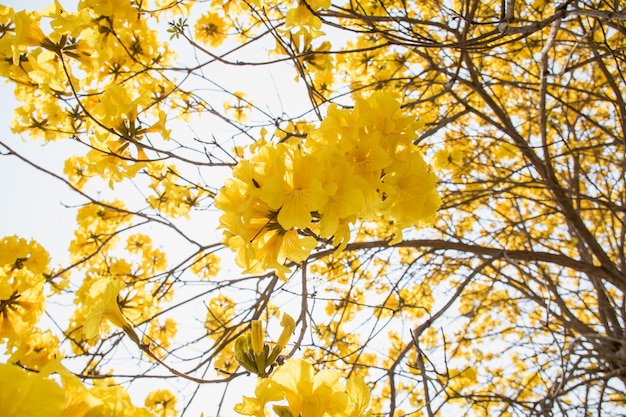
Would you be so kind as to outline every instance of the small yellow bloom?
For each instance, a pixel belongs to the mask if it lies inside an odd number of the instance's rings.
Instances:
[[[160,390],[153,391],[149,393],[145,400],[145,406],[153,411],[158,417],[174,417],[178,415],[176,408],[177,398],[172,392],[166,389],[158,389]]]
[[[200,253],[194,258],[194,262],[190,268],[191,272],[197,275],[202,279],[207,280],[211,279],[213,277],[217,276],[220,270],[220,263],[221,261],[219,257],[213,253]]]
[[[433,165],[436,169],[440,170],[445,169],[453,169],[462,166],[464,158],[464,154],[462,150],[456,147],[442,149],[436,152],[433,161]]]
[[[209,45],[212,47],[217,47],[223,43],[227,36],[227,30],[228,26],[226,21],[221,16],[216,13],[210,13],[210,12],[201,16],[195,24],[195,35],[198,41]]]
[[[245,93],[238,91],[233,93],[236,100],[235,104],[228,102],[224,103],[224,107],[225,111],[234,113],[234,117],[236,121],[243,122],[247,120],[247,114],[252,107],[251,103],[244,99]]]

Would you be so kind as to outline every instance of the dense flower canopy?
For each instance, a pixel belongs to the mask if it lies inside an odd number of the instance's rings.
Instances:
[[[436,176],[424,161],[417,147],[413,144],[419,124],[413,118],[402,114],[399,102],[385,93],[374,93],[371,97],[357,99],[353,110],[331,106],[327,115],[318,128],[308,132],[305,144],[296,138],[277,144],[254,145],[256,153],[246,160],[239,163],[233,171],[233,177],[216,196],[216,207],[226,213],[220,217],[221,226],[226,229],[226,242],[238,251],[237,263],[247,272],[260,273],[271,267],[284,279],[286,271],[285,262],[302,262],[318,244],[318,239],[330,239],[333,245],[345,246],[350,239],[350,227],[357,219],[372,220],[378,215],[389,222],[397,236],[391,242],[399,242],[402,237],[402,229],[412,225],[431,224],[441,203],[435,188]]]
[[[15,162],[19,169],[0,167],[6,188],[36,177],[43,181],[37,189],[3,193],[3,207],[12,207],[0,224],[0,410],[12,416],[226,416],[331,417],[467,415],[471,416],[624,414],[626,400],[625,295],[626,289],[625,61],[626,11],[619,1],[453,1],[207,0],[51,0],[49,7],[30,11],[28,2],[0,5],[0,73],[13,95],[12,136],[0,137],[0,160]],[[64,235],[11,229],[32,204],[51,226],[58,221],[51,214],[57,205],[76,218]]]

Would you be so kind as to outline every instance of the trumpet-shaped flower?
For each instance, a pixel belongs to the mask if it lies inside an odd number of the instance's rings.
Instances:
[[[353,377],[344,384],[339,373],[331,370],[323,370],[316,373],[312,365],[301,359],[290,359],[283,364],[268,378],[259,379],[255,392],[256,398],[244,397],[242,402],[235,406],[235,411],[240,414],[261,417],[267,416],[265,408],[270,401],[286,401],[287,405],[277,404],[273,405],[273,410],[275,414],[281,417],[289,416],[294,417],[365,417],[370,415],[368,408],[370,400],[370,392],[368,387],[361,378]]]
[[[276,152],[283,155],[284,175],[280,177],[276,176],[269,177],[267,183],[260,188],[256,194],[274,210],[278,211],[278,222],[284,230],[288,230],[296,227],[302,229],[307,227],[312,218],[311,213],[320,209],[326,202],[328,196],[320,181],[322,174],[320,168],[323,166],[317,158],[302,153],[298,148],[283,146],[277,147]]]
[[[28,46],[38,46],[45,37],[43,32],[40,27],[40,20],[41,16],[35,12],[19,11],[13,15],[13,19],[15,27],[15,36],[10,40],[13,53],[12,61],[14,65],[18,65],[20,60],[20,54],[26,52]]]
[[[272,380],[279,384],[286,398],[292,416],[311,417],[322,417],[326,412],[331,416],[339,416],[346,407],[348,402],[348,398],[343,385],[339,380],[340,374],[329,370],[323,370],[316,374],[312,365],[303,360],[290,360],[272,374]]]
[[[122,329],[135,341],[139,341],[132,327],[132,326],[122,313],[117,300],[118,295],[125,286],[124,282],[116,279],[103,278],[94,282],[90,288],[88,297],[89,309],[83,327],[83,332],[86,339],[90,339],[98,336],[100,324],[106,319],[117,327]]]

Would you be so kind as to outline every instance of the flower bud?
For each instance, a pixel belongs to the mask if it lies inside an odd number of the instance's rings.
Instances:
[[[258,355],[263,353],[264,347],[264,339],[262,323],[258,320],[252,320],[251,325],[251,346],[254,353]]]
[[[281,351],[285,347],[294,331],[296,326],[296,324],[294,320],[291,316],[284,312],[280,325],[284,328],[277,342],[277,344]]]

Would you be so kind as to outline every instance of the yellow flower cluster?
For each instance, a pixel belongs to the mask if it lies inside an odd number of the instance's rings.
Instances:
[[[151,343],[151,352],[161,358],[165,357],[168,349],[170,349],[172,342],[178,331],[177,321],[171,317],[167,317],[162,324],[157,318],[151,320],[146,335],[144,338],[144,343],[149,344]]]
[[[8,361],[10,363],[18,363],[28,369],[35,370],[40,370],[44,368],[46,364],[55,359],[62,359],[64,355],[60,350],[58,337],[49,330],[42,331],[41,329],[37,328],[25,334],[18,340],[9,340],[7,344],[8,346],[7,352],[13,351]]]
[[[168,165],[161,163],[153,163],[146,167],[146,172],[151,178],[150,188],[153,194],[147,196],[147,202],[160,213],[173,217],[185,217],[189,218],[189,214],[193,208],[197,206],[211,194],[199,184],[188,184],[178,172],[177,168],[174,164]]]
[[[113,385],[111,381],[98,381],[94,387],[88,388],[75,376],[62,366],[60,362],[64,355],[59,346],[59,338],[49,330],[43,331],[36,326],[45,308],[44,286],[51,273],[49,269],[49,256],[46,250],[36,242],[12,236],[0,239],[0,342],[5,344],[9,363],[0,363],[0,408],[3,416],[24,417],[79,417],[101,415],[133,417],[148,417],[152,414],[146,409],[133,406],[127,393],[121,386]],[[122,315],[117,302],[117,294],[124,285],[118,281],[101,279],[91,286],[89,310],[84,321],[84,330],[90,337],[96,335],[101,321],[105,318],[123,329],[132,338],[138,339],[132,327]],[[58,374],[52,379],[50,374]]]
[[[49,256],[46,250],[33,240],[29,241],[13,236],[0,239],[0,342],[4,339],[18,340],[32,331],[44,311],[45,306],[44,285],[46,280],[45,275],[48,271]]]
[[[162,77],[144,70],[148,67],[167,65],[174,57],[167,44],[160,41],[156,30],[147,27],[149,19],[137,19],[142,12],[141,5],[126,1],[101,2],[92,0],[77,2],[78,11],[72,12],[63,9],[58,1],[41,12],[16,11],[12,8],[0,5],[0,75],[15,82],[15,96],[22,104],[16,108],[12,128],[17,133],[29,133],[34,139],[59,140],[72,137],[89,146],[85,155],[76,155],[66,161],[65,172],[79,189],[92,177],[99,176],[109,182],[111,187],[124,180],[133,177],[148,164],[150,150],[156,141],[168,141],[170,132],[165,125],[174,105],[184,112],[184,98],[178,95],[178,88]],[[137,71],[136,76],[125,77]],[[154,141],[148,144],[147,137]]]
[[[228,23],[217,13],[208,12],[202,15],[197,21],[195,25],[195,35],[197,40],[214,48],[219,46],[226,40],[228,33],[227,35]]]
[[[348,242],[350,235],[349,226],[358,220],[378,220],[390,225],[395,236],[390,243],[400,242],[404,228],[432,223],[441,202],[435,188],[437,179],[413,142],[420,123],[402,112],[399,102],[389,93],[377,92],[368,97],[357,97],[354,109],[341,109],[334,104],[329,108],[327,116],[317,129],[312,130],[304,141],[292,137],[278,144],[264,143],[252,157],[239,163],[216,197],[216,207],[224,212],[220,219],[227,245],[237,252],[236,262],[249,273],[258,273],[272,268],[285,280],[288,262],[302,262],[323,238],[340,248]]]
[[[309,45],[312,39],[322,35],[323,33],[321,30],[322,22],[320,18],[310,11],[318,12],[321,9],[328,9],[331,4],[331,0],[309,0],[306,2],[299,0],[297,6],[288,10],[285,16],[285,27],[288,29],[283,33],[286,35],[291,34],[294,42],[303,46]]]
[[[144,405],[154,412],[154,414],[160,417],[174,417],[179,414],[175,408],[177,403],[177,397],[170,391],[166,389],[160,389],[150,393],[146,398]]]
[[[370,401],[370,389],[360,377],[352,377],[344,384],[339,373],[331,370],[324,370],[316,373],[312,365],[301,359],[290,359],[277,369],[269,378],[259,379],[255,392],[255,397],[243,397],[243,401],[235,406],[235,411],[243,415],[262,417],[266,416],[266,404],[273,402],[286,402],[287,405],[277,404],[272,405],[273,412],[278,416],[285,417],[321,417],[325,416],[338,417],[365,417],[371,414],[368,408]]]
[[[117,240],[116,235],[119,228],[130,223],[131,219],[125,209],[124,203],[118,199],[112,202],[105,202],[101,205],[90,203],[85,205],[78,209],[76,219],[78,225],[74,233],[74,238],[70,245],[70,251],[72,256],[72,260],[78,260],[87,256],[107,245],[111,245]]]

